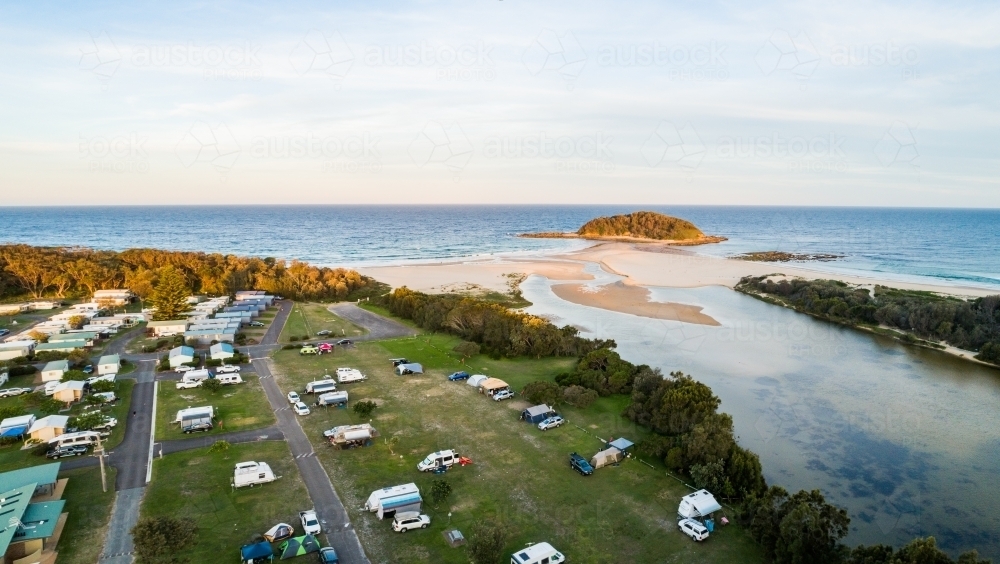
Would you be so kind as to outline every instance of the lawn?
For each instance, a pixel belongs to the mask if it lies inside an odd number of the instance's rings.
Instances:
[[[560,408],[570,424],[545,432],[518,420],[520,410],[529,405],[517,398],[497,404],[465,384],[446,381],[446,375],[458,369],[503,378],[516,389],[538,379],[550,380],[573,365],[576,359],[562,358],[499,360],[477,355],[463,365],[451,348],[460,341],[450,336],[422,334],[414,338],[362,343],[334,358],[301,357],[291,350],[275,353],[275,376],[282,389],[301,389],[304,383],[339,365],[360,368],[369,378],[366,382],[342,386],[351,394],[351,405],[362,398],[378,402],[372,423],[382,435],[371,448],[337,451],[322,442],[321,431],[334,425],[360,422],[351,410],[318,408],[300,420],[333,481],[373,562],[469,562],[465,550],[448,548],[440,534],[451,526],[468,533],[477,517],[494,516],[510,529],[507,554],[529,542],[549,541],[574,562],[763,562],[761,551],[744,530],[734,525],[719,529],[707,542],[695,544],[676,529],[676,510],[681,496],[691,491],[668,475],[657,460],[650,467],[632,459],[584,478],[568,467],[568,453],[575,451],[590,457],[604,446],[599,439],[623,436],[637,442],[649,433],[619,416],[628,398],[603,398],[587,409]],[[432,451],[451,448],[476,461],[471,467],[455,468],[442,477],[454,488],[451,497],[435,509],[426,498],[422,509],[433,518],[430,529],[399,536],[373,515],[359,510],[372,490],[415,481],[427,497],[435,477],[417,472],[416,464]],[[396,377],[388,360],[399,355],[424,364],[425,375]]]
[[[355,337],[366,333],[363,329],[335,315],[328,310],[329,304],[301,302],[296,302],[281,333],[279,340],[283,343],[291,342],[292,337],[300,338],[307,335],[311,338],[316,338],[317,331],[328,330],[332,332],[329,338]]]
[[[142,517],[168,516],[192,520],[199,528],[194,546],[176,555],[195,563],[237,562],[239,547],[281,521],[295,526],[298,522],[297,512],[312,506],[286,443],[276,441],[266,441],[257,443],[233,445],[226,451],[212,453],[206,448],[170,454],[153,462],[153,478],[147,489],[141,510]],[[258,487],[233,490],[230,484],[235,463],[252,460],[267,462],[280,479],[276,482]]]
[[[276,421],[257,376],[253,374],[242,374],[243,384],[223,386],[218,392],[213,393],[201,388],[183,389],[177,390],[173,381],[163,381],[159,383],[157,399],[157,412],[155,437],[156,441],[182,438],[186,437],[174,422],[177,411],[183,408],[212,405],[215,409],[216,422],[213,429],[204,434],[218,434],[241,430],[267,427]]]
[[[101,488],[100,468],[95,467],[60,472],[59,478],[69,478],[63,497],[66,501],[65,510],[69,514],[63,533],[57,546],[59,564],[90,564],[97,561],[102,548],[102,543],[109,521],[115,494],[114,487],[116,472],[111,466],[107,468],[108,492],[103,492]]]

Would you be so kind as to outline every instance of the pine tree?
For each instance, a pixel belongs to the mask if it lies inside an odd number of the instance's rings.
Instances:
[[[158,282],[152,292],[150,299],[156,309],[152,319],[159,321],[177,319],[190,308],[187,303],[189,292],[183,275],[171,265],[160,270]]]

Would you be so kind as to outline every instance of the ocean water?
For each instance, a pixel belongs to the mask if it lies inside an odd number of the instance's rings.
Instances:
[[[593,217],[645,209],[679,216],[693,222],[707,233],[729,237],[726,243],[690,248],[699,253],[722,256],[752,251],[820,252],[846,255],[841,261],[802,264],[809,268],[905,280],[1000,288],[1000,210],[687,206],[229,206],[191,207],[0,207],[0,242],[20,242],[41,245],[74,245],[117,250],[132,247],[150,247],[300,259],[327,266],[356,266],[444,260],[498,254],[530,254],[579,248],[587,244],[581,241],[519,238],[518,233],[537,231],[572,231]]]

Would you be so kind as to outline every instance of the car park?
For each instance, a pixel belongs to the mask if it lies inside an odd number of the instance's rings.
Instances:
[[[290,391],[286,396],[287,399],[290,404],[300,403],[300,397],[298,393],[293,391]]]
[[[175,372],[180,373],[189,372],[187,371],[195,370],[195,368],[191,366],[183,365],[178,365],[174,370]]]
[[[406,512],[400,512],[395,514],[392,524],[392,529],[397,532],[403,533],[413,529],[424,529],[428,527],[430,523],[430,517],[415,511],[408,511]]]
[[[216,373],[222,374],[231,373],[236,373],[240,372],[241,368],[236,365],[227,365],[229,364],[220,366],[216,369]]]
[[[319,354],[319,350],[316,346],[310,345],[304,345],[299,351],[299,355],[314,355]]]
[[[514,397],[514,393],[509,390],[501,390],[493,395],[493,401],[500,401],[508,399]]]
[[[320,524],[316,514],[315,510],[299,511],[300,521],[306,534],[316,535],[322,532]]]
[[[85,445],[74,445],[72,446],[63,446],[57,447],[46,452],[46,457],[52,459],[64,458],[65,457],[80,456],[86,454],[88,449]]]
[[[293,409],[296,414],[304,416],[305,415],[309,415],[311,412],[308,406],[304,402],[299,401],[293,405]]]
[[[570,454],[570,467],[585,476],[593,474],[594,470],[588,461],[580,455],[575,452]]]
[[[349,346],[353,345],[353,341],[349,339],[342,339],[338,341],[334,344],[341,346]]]
[[[319,550],[318,557],[320,564],[335,564],[339,563],[339,559],[336,552],[334,548],[330,547],[324,547]]]
[[[466,380],[470,377],[469,373],[463,371],[459,371],[452,374],[448,376],[448,380],[453,381],[459,381]]]
[[[321,330],[316,333],[316,336],[327,336],[331,334],[331,331],[329,330]]]
[[[707,528],[699,522],[693,519],[688,518],[678,522],[678,527],[682,533],[690,537],[693,541],[697,542],[705,540],[709,536],[709,532]]]
[[[32,392],[32,388],[8,388],[0,390],[0,398],[10,397],[17,396],[23,394]]]
[[[561,416],[556,415],[548,418],[544,420],[538,424],[538,428],[543,431],[561,426],[565,421]]]

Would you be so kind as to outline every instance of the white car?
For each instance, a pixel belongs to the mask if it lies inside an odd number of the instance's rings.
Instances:
[[[321,533],[321,526],[319,522],[315,510],[299,511],[300,520],[306,534],[316,535]]]
[[[544,420],[537,425],[539,429],[543,431],[561,426],[565,421],[561,416],[555,415],[557,416],[550,417]]]
[[[415,512],[402,512],[395,515],[392,523],[392,527],[394,531],[402,533],[412,529],[423,529],[428,527],[430,523],[430,517],[426,515]]]
[[[198,380],[194,381],[181,381],[176,383],[176,389],[188,389],[200,387],[202,384],[203,380]]]
[[[289,403],[292,404],[300,403],[300,397],[298,393],[294,391],[290,391],[286,396]]]
[[[308,406],[304,402],[299,401],[293,405],[293,409],[296,414],[304,416],[305,415],[309,415],[311,412]]]
[[[58,381],[49,381],[44,386],[44,395],[49,396],[53,396],[56,387],[61,383]]]
[[[8,388],[6,389],[0,390],[0,398],[11,397],[20,395],[25,393],[29,393],[33,390],[30,388]]]
[[[216,369],[216,373],[220,374],[231,373],[237,373],[241,371],[240,367],[236,365],[222,365]]]
[[[678,524],[679,530],[696,542],[705,540],[709,535],[707,528],[699,522],[693,519],[683,519]]]
[[[496,393],[493,397],[493,401],[500,401],[514,397],[514,393],[509,390],[503,390]]]
[[[112,417],[106,417],[103,423],[93,426],[92,430],[98,431],[111,429],[116,426],[118,422],[116,418]]]
[[[182,373],[187,372],[193,370],[195,370],[195,368],[190,366],[184,365],[179,365],[173,370],[177,373]]]

